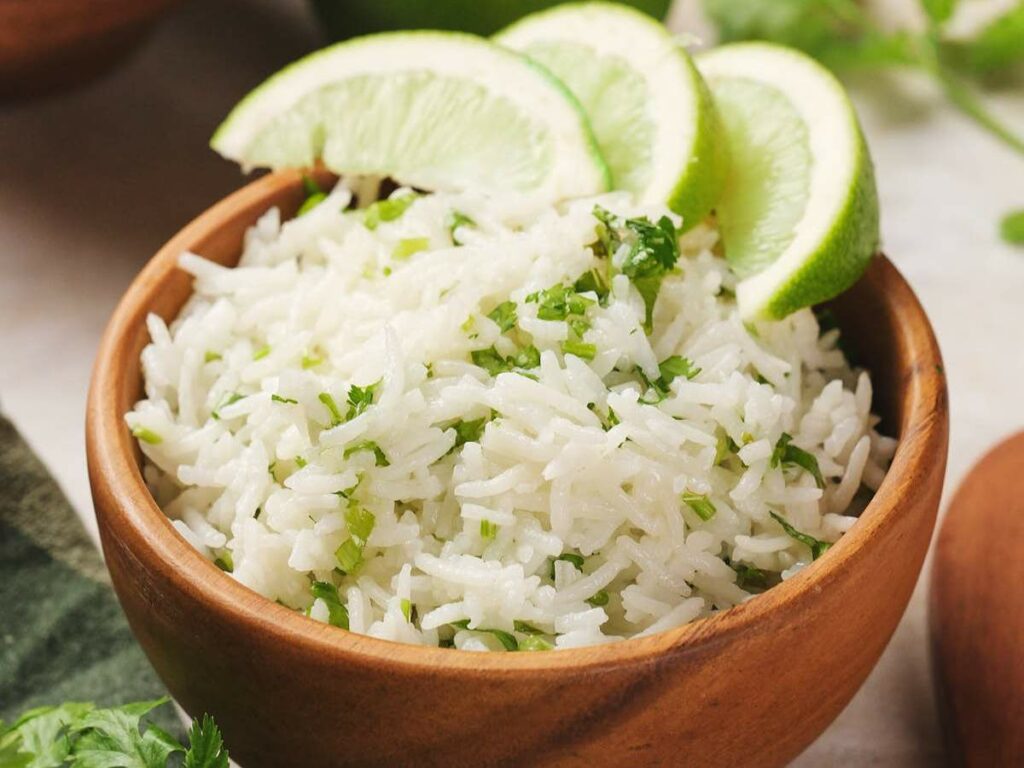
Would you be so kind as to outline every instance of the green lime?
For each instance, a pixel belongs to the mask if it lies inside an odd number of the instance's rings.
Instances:
[[[499,43],[523,52],[553,72],[572,91],[586,111],[601,150],[611,170],[614,188],[630,190],[641,203],[665,203],[682,216],[684,229],[702,221],[716,203],[724,181],[727,164],[726,147],[710,93],[688,55],[661,24],[635,10],[615,3],[590,2],[564,5],[526,17],[494,37]]]
[[[330,36],[338,40],[364,34],[402,29],[443,29],[464,31],[488,36],[523,16],[558,4],[559,0],[313,0],[313,5]],[[664,19],[672,0],[631,0],[628,4],[658,19]]]
[[[731,166],[722,197],[716,208],[727,260],[741,279],[736,295],[744,318],[781,318],[798,309],[827,300],[846,290],[862,274],[879,244],[878,202],[871,160],[853,107],[840,83],[818,63],[794,50],[764,43],[738,43],[712,50],[698,57],[698,64],[714,95],[730,144]]]
[[[401,183],[433,190],[476,188],[534,193],[553,200],[601,192],[609,187],[608,173],[581,108],[565,87],[545,70],[522,57],[482,38],[451,32],[410,32],[374,35],[337,44],[310,55],[278,72],[245,97],[217,130],[210,143],[219,153],[248,167],[310,167],[319,161],[335,172],[388,176]]]

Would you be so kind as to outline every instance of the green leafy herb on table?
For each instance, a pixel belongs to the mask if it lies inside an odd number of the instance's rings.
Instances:
[[[885,30],[857,0],[704,0],[705,11],[717,28],[722,41],[767,40],[799,48],[836,71],[898,67],[914,67],[934,79],[953,105],[983,128],[1024,156],[1024,138],[989,112],[976,93],[970,81],[980,76],[1004,71],[1024,60],[1024,2],[1018,3],[968,42],[951,41],[945,36],[945,29],[956,8],[957,0],[919,0],[927,24],[923,32]]]
[[[10,726],[0,723],[0,768],[60,768],[64,766],[79,768],[164,768],[171,764],[192,768],[228,768],[228,754],[218,727],[208,714],[194,721],[189,731],[187,747],[149,721],[143,729],[142,718],[152,710],[167,703],[170,699],[162,698],[153,701],[137,702],[109,708],[99,708],[90,703],[71,702],[29,710]],[[172,760],[178,754],[184,762]]]

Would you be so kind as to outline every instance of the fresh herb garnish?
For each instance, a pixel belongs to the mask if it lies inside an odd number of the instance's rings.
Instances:
[[[363,387],[352,385],[348,391],[347,400],[349,407],[345,420],[350,420],[354,418],[365,411],[369,406],[373,404],[376,393],[382,383],[379,379],[378,381]]]
[[[418,196],[414,193],[407,193],[384,200],[378,201],[368,206],[363,213],[363,222],[365,227],[370,230],[376,230],[381,223],[394,221],[401,217]]]
[[[827,551],[832,545],[831,543],[819,540],[807,534],[801,532],[788,523],[785,519],[773,511],[768,512],[782,527],[787,535],[809,547],[812,554],[812,560],[815,560]]]
[[[378,444],[374,441],[370,440],[365,440],[354,444],[345,449],[343,456],[346,459],[355,453],[363,451],[372,451],[375,457],[375,465],[379,467],[386,467],[391,465],[385,454]]]
[[[813,476],[818,487],[824,489],[825,481],[818,464],[816,457],[812,454],[796,446],[791,444],[792,437],[788,433],[783,433],[773,450],[769,467],[774,468],[781,466],[799,466]]]
[[[413,237],[411,238],[404,238],[399,241],[392,251],[392,258],[398,260],[404,260],[419,252],[429,249],[429,238],[425,237]]]
[[[189,748],[150,721],[143,732],[142,718],[152,710],[167,703],[168,697],[152,701],[138,702],[110,708],[98,708],[92,703],[69,702],[56,707],[44,706],[27,711],[8,729],[0,722],[0,764],[6,768],[59,768],[63,766],[79,766],[83,768],[168,768],[171,754],[182,753],[184,768],[229,768],[228,755],[218,728],[209,714],[193,721],[189,731]]]
[[[657,383],[663,389],[667,392],[671,384],[677,377],[682,376],[688,380],[692,380],[700,373],[702,369],[694,365],[693,361],[687,358],[676,355],[673,355],[663,361],[659,365],[660,378]]]
[[[604,303],[610,292],[610,287],[609,282],[605,274],[598,267],[587,271],[578,279],[572,288],[578,293],[583,293],[592,292],[596,294],[600,302]]]
[[[275,394],[271,394],[271,401],[279,403],[284,404],[295,405],[299,402],[295,399],[285,397]]]
[[[471,217],[457,210],[453,210],[448,217],[447,226],[453,245],[460,246],[464,244],[456,237],[456,231],[462,227],[475,227],[476,223]]]
[[[471,358],[474,364],[484,369],[492,376],[496,376],[500,373],[511,371],[518,368],[529,369],[537,367],[540,363],[540,354],[536,347],[531,345],[522,348],[515,354],[507,358],[503,356],[493,347],[481,350],[475,350],[471,352]]]
[[[227,394],[220,404],[212,411],[211,416],[214,420],[221,420],[220,411],[224,408],[237,402],[243,399],[245,395],[235,392]]]
[[[546,651],[554,649],[554,645],[543,637],[535,635],[531,635],[518,642],[518,647],[519,651],[526,652]]]
[[[452,451],[467,443],[475,442],[479,442],[485,428],[486,424],[489,420],[485,418],[471,420],[460,420],[451,426],[455,430],[456,438]]]
[[[762,570],[744,563],[738,563],[731,566],[737,575],[737,586],[743,589],[756,588],[763,588],[767,587],[767,576]]]
[[[400,609],[407,623],[412,621],[412,611],[413,607],[411,601],[407,598],[402,598],[400,602]]]
[[[716,508],[707,495],[698,494],[687,491],[683,493],[681,497],[683,502],[702,520],[706,522],[712,519],[716,513]]]
[[[204,355],[204,362],[208,363],[217,361],[222,360],[222,355],[218,352],[207,350]]]
[[[339,408],[336,402],[331,394],[327,392],[323,392],[318,395],[318,400],[323,403],[329,412],[331,419],[331,427],[336,426],[342,423],[343,419]]]
[[[138,425],[131,429],[132,435],[143,442],[152,445],[160,444],[163,440],[162,436],[148,428]]]
[[[610,598],[606,590],[600,590],[599,591],[585,601],[585,602],[594,607],[602,607],[608,604]]]
[[[308,352],[302,355],[301,366],[305,371],[316,367],[323,363],[325,359],[320,355],[312,352]]]
[[[580,341],[570,340],[562,341],[561,348],[564,354],[572,354],[584,360],[593,360],[596,354],[596,345]]]
[[[538,304],[537,317],[543,320],[565,320],[571,315],[581,316],[585,314],[588,307],[594,304],[594,301],[578,293],[571,287],[563,285],[556,285],[547,289],[530,294],[526,297],[525,302]]]
[[[506,332],[516,325],[517,321],[517,304],[511,300],[500,303],[486,316],[491,320],[497,324],[502,333]]]
[[[266,357],[270,354],[272,348],[268,345],[264,345],[253,353],[253,360],[256,361],[260,360]]]
[[[519,651],[519,643],[514,635],[505,631],[496,629],[469,628],[469,619],[454,622],[449,623],[453,628],[466,630],[476,632],[490,634],[497,638],[504,648],[508,651]]]
[[[485,519],[480,521],[479,530],[481,538],[485,540],[493,540],[497,534],[499,526],[491,521]]]
[[[555,563],[559,561],[569,562],[578,570],[582,571],[585,560],[583,556],[573,553],[563,553],[553,558],[552,557],[549,574],[551,579],[555,580]]]
[[[303,188],[307,196],[295,215],[298,217],[302,216],[321,203],[328,196],[325,192],[314,179],[304,174],[302,181]]]
[[[314,597],[322,600],[328,609],[329,623],[334,626],[349,630],[349,616],[347,608],[341,601],[337,587],[331,582],[315,581],[311,586],[311,592]]]
[[[651,331],[654,305],[663,279],[675,266],[679,257],[677,234],[674,224],[668,216],[661,217],[656,224],[645,218],[623,218],[599,206],[594,206],[593,214],[603,226],[599,236],[615,267],[629,278],[644,299],[646,312],[644,325],[647,332]],[[625,254],[619,254],[624,247]]]
[[[217,558],[214,560],[214,564],[223,571],[229,573],[233,573],[234,569],[233,558],[230,550],[225,549],[221,551]]]
[[[375,525],[375,515],[361,506],[355,500],[350,500],[345,514],[345,518],[350,537],[341,544],[335,552],[335,556],[341,570],[347,574],[351,573],[363,562],[363,553],[368,539]]]

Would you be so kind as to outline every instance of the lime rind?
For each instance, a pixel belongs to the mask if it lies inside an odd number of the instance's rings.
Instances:
[[[549,67],[575,93],[590,117],[599,145],[611,167],[614,186],[631,191],[641,203],[665,203],[682,216],[685,230],[705,219],[721,192],[728,158],[712,96],[688,54],[659,22],[632,8],[609,2],[564,3],[526,17],[495,35],[497,42],[525,53]],[[609,104],[608,94],[631,75],[639,82],[640,98],[632,93],[618,94],[618,104]],[[628,120],[613,119],[621,109],[634,109]],[[583,52],[574,60],[570,52],[576,49]]]
[[[779,319],[798,309],[828,300],[850,287],[861,275],[878,247],[878,203],[871,160],[854,109],[840,83],[821,65],[797,51],[766,43],[738,43],[708,51],[697,62],[713,93],[721,83],[740,80],[780,91],[806,126],[811,165],[805,207],[794,228],[792,238],[771,264],[740,281],[736,292],[741,312],[746,319]],[[726,257],[741,275],[753,254],[733,251],[725,240]],[[742,212],[730,211],[728,196],[720,204],[719,216],[725,220]],[[732,143],[744,141],[743,136],[730,136]],[[727,109],[725,102],[719,102],[719,109]]]
[[[210,143],[217,152],[248,167],[307,167],[320,159],[330,170],[388,175],[403,183],[438,189],[488,186],[535,194],[554,200],[602,192],[609,188],[610,177],[582,108],[565,86],[541,66],[482,38],[460,33],[422,31],[378,34],[333,45],[287,66],[245,97],[216,131]]]

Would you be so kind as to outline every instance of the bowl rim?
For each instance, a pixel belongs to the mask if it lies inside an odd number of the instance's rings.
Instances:
[[[150,495],[135,458],[136,448],[118,405],[127,386],[116,362],[131,351],[132,343],[164,281],[176,270],[179,255],[241,210],[270,206],[267,200],[301,184],[302,174],[291,170],[264,175],[214,204],[170,239],[143,268],[117,305],[99,345],[88,397],[86,435],[90,482],[101,534],[113,526],[138,557],[146,559],[177,589],[227,620],[241,623],[280,641],[328,657],[344,657],[347,663],[414,671],[425,668],[458,674],[559,672],[640,662],[667,653],[702,653],[789,607],[796,610],[828,586],[837,574],[859,557],[900,510],[902,496],[913,488],[913,480],[924,476],[945,444],[947,425],[945,380],[939,348],[927,316],[909,285],[884,255],[878,254],[871,268],[881,272],[883,302],[901,305],[901,311],[893,313],[904,356],[916,375],[903,378],[901,439],[887,475],[855,525],[821,557],[790,578],[748,602],[663,632],[601,645],[559,650],[551,653],[482,653],[403,643],[349,632],[314,620],[266,598],[228,576],[185,541]]]

